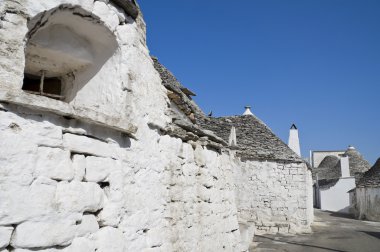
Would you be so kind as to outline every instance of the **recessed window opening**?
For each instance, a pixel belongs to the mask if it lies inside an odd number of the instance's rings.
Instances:
[[[45,11],[32,18],[28,23],[28,27],[29,31],[26,35],[24,79],[22,89],[27,92],[63,101],[70,104],[75,100],[82,105],[88,104],[89,100],[87,94],[101,85],[101,81],[107,74],[103,67],[108,61],[112,57],[116,54],[118,48],[118,44],[114,33],[103,24],[98,17],[78,6],[74,6],[69,4],[64,4],[47,11]],[[91,99],[95,100],[99,97],[94,98],[91,95]],[[100,99],[103,97],[99,94]]]
[[[34,75],[25,73],[23,82],[23,86],[22,89],[27,92],[35,94],[49,97],[54,99],[63,100],[65,96],[62,96],[62,82],[60,78],[56,77],[48,77],[50,78],[45,77],[45,71],[41,71],[41,75],[39,76]]]

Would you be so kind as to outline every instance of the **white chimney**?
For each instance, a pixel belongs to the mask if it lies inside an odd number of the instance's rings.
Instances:
[[[229,146],[237,146],[236,131],[235,127],[233,126],[231,129],[230,135],[229,138]]]
[[[348,177],[350,177],[349,164],[349,157],[347,156],[342,156],[340,160],[341,166],[341,173],[343,178]]]
[[[253,115],[253,113],[251,111],[251,106],[245,106],[245,113],[244,111],[243,115]]]
[[[299,140],[298,130],[295,124],[293,124],[290,129],[288,145],[297,155],[301,157],[300,145]]]

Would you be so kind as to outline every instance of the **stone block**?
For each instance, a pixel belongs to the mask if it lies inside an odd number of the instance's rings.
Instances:
[[[87,154],[95,156],[104,157],[109,157],[118,158],[119,154],[113,146],[109,144],[96,139],[89,138],[85,136],[74,135],[68,133],[63,135],[63,143],[66,148],[75,153]]]
[[[74,178],[75,181],[83,181],[85,175],[86,169],[86,159],[84,155],[74,155],[72,160],[73,160]]]
[[[43,11],[51,9],[57,7],[57,1],[30,1],[32,2],[27,2],[28,11],[31,16],[34,16],[38,14]],[[74,5],[79,5],[84,9],[90,12],[92,11],[94,1],[92,0],[67,0],[63,1],[58,1],[59,5],[61,3],[68,3]]]
[[[38,147],[37,154],[38,155],[37,162],[34,174],[35,177],[44,176],[48,178],[59,180],[66,180],[68,181],[74,179],[74,170],[72,166],[72,162],[70,156],[70,152],[59,148],[42,147]]]
[[[131,46],[135,45],[135,46],[139,44],[139,35],[136,30],[135,27],[129,24],[124,24],[126,25],[121,25],[116,28],[116,32],[119,40],[120,40],[122,45]]]
[[[169,235],[170,231],[171,230],[167,229],[163,232],[164,231],[160,228],[152,228],[154,229],[150,229],[147,233],[147,239],[146,239],[148,247],[153,248],[160,248],[167,239],[169,239]]]
[[[202,147],[201,145],[197,145],[194,152],[194,156],[196,164],[202,167],[206,165],[207,160],[205,155],[205,151]]]
[[[94,238],[96,246],[96,251],[99,252],[121,252],[125,251],[125,242],[124,244],[125,238],[122,232],[118,229],[110,227],[103,227],[105,228],[101,228],[98,232],[94,234]]]
[[[187,177],[191,176],[195,177],[197,173],[198,173],[200,169],[197,165],[193,164],[190,163],[190,164],[187,163],[182,166],[182,170],[183,174]]]
[[[56,246],[65,246],[70,244],[72,240],[75,236],[75,223],[71,220],[53,220],[55,221],[39,222],[34,222],[30,221],[22,223],[16,227],[15,232],[12,238],[11,245],[16,248],[46,248]]]
[[[98,184],[89,182],[87,183],[75,181],[69,182],[62,182],[58,183],[56,192],[55,201],[58,207],[61,212],[76,212],[80,213],[87,212],[95,212],[103,207],[103,192]]]
[[[9,245],[12,233],[14,229],[13,227],[0,227],[0,251]]]
[[[82,237],[97,232],[99,228],[95,215],[83,215],[80,219],[80,215],[71,215],[64,218],[60,218],[54,215],[55,219],[49,219],[42,221],[29,221],[22,223],[16,227],[14,234],[12,238],[11,245],[16,248],[47,248],[55,246],[66,246],[72,243],[73,239],[76,237]],[[78,247],[80,244],[72,244],[64,251],[75,251],[73,248]],[[76,250],[79,251],[83,250]]]
[[[185,160],[185,162],[189,163],[194,162],[194,151],[191,145],[187,143],[183,143],[181,148],[180,150],[179,157]]]
[[[306,179],[304,175],[293,175],[292,178],[293,182],[306,182]]]
[[[0,130],[0,137],[1,141],[0,148],[0,182],[5,181],[9,183],[13,183],[21,185],[30,185],[33,180],[33,172],[35,168],[37,156],[37,147],[35,144],[31,143],[24,138],[18,135],[12,133],[12,130],[8,128],[13,126],[9,122],[4,125],[7,130]],[[0,111],[0,123],[5,120],[9,113],[5,113]]]
[[[76,227],[76,236],[83,237],[81,236],[85,236],[88,234],[94,233],[98,231],[99,230],[99,226],[97,220],[97,219],[94,215],[88,214],[84,214],[80,222]]]
[[[180,153],[182,146],[182,142],[180,139],[171,137],[167,135],[160,137],[159,142],[159,147],[161,151],[164,151],[174,156],[174,155],[176,156],[180,155]]]
[[[80,238],[75,238],[70,246],[63,250],[65,252],[95,252],[96,250],[94,242],[87,238],[83,237],[78,237]]]
[[[218,163],[218,154],[214,151],[205,149],[204,151],[206,162],[207,167],[211,168],[213,167],[217,167]]]
[[[123,210],[122,212],[123,205],[123,201],[118,202],[114,202],[106,201],[102,210],[99,214],[98,217],[99,224],[104,227],[105,226],[117,227],[121,220],[123,216]]]
[[[33,137],[32,141],[36,143],[37,145],[42,146],[58,147],[62,146],[62,128],[53,124],[46,120],[46,121],[41,122],[37,123],[30,123],[30,125],[26,131],[25,133],[26,133],[28,137]]]
[[[111,31],[114,31],[119,24],[119,18],[117,14],[109,8],[109,6],[105,3],[101,1],[96,1],[94,2],[93,13],[96,15],[101,18],[101,19],[108,27]]]
[[[22,222],[31,219],[39,219],[51,214],[55,211],[54,206],[54,200],[57,182],[46,178],[37,178],[32,184],[31,186],[25,186],[0,184],[0,225],[10,225]]]
[[[118,170],[119,168],[118,163],[114,160],[110,158],[103,158],[90,156],[86,158],[86,167],[85,180],[91,182],[102,182],[106,180],[110,174],[112,170]]]

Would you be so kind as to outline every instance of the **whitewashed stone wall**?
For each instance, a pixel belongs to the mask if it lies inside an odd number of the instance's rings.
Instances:
[[[240,236],[234,197],[233,174],[230,155],[207,150],[200,145],[192,145],[168,136],[160,136],[154,131],[147,131],[145,140],[137,141],[129,138],[119,132],[102,128],[53,115],[45,114],[11,105],[3,105],[0,112],[0,137],[2,141],[0,148],[0,246],[27,251],[48,249],[52,251],[117,251],[239,251]]]
[[[34,107],[44,107],[50,111],[59,111],[90,118],[91,120],[110,125],[126,125],[125,120],[135,125],[139,124],[141,120],[147,120],[162,127],[171,120],[165,114],[168,101],[164,87],[160,85],[161,81],[153,66],[146,44],[145,24],[141,16],[135,21],[127,15],[118,7],[108,1],[78,0],[58,0],[44,1],[22,0],[12,1],[6,0],[0,2],[0,54],[2,59],[0,63],[0,97],[13,95],[19,97],[18,91],[22,88],[25,64],[25,47],[27,43],[27,35],[30,29],[46,28],[38,23],[40,15],[46,11],[44,21],[51,20],[53,11],[55,15],[59,7],[65,5],[80,15],[74,15],[66,18],[70,29],[76,26],[80,27],[80,20],[78,16],[93,16],[93,18],[83,18],[83,22],[90,20],[95,28],[92,34],[88,34],[83,38],[88,40],[92,39],[96,40],[102,37],[109,37],[108,34],[96,34],[100,29],[95,26],[105,27],[112,33],[118,45],[112,56],[101,65],[97,65],[98,71],[90,74],[87,70],[74,72],[74,94],[70,94],[66,106],[43,100],[43,104],[30,101]],[[75,19],[77,24],[70,24],[70,19]],[[98,43],[109,43],[108,39]],[[82,30],[79,27],[77,33]]]
[[[288,164],[273,162],[246,161],[238,166],[235,175],[235,182],[237,186],[236,196],[240,222],[247,222],[254,223],[256,230],[255,234],[272,233],[288,233],[309,232],[310,225],[313,220],[312,191],[312,186],[311,175],[304,163],[290,163]]]
[[[356,216],[360,219],[363,219],[373,221],[380,221],[380,188],[376,187],[364,187],[360,188],[356,188],[356,195],[355,200],[356,205],[354,205],[354,212]]]
[[[108,1],[33,1],[20,0],[16,1],[1,1],[0,50],[2,57],[0,64],[0,140],[0,250],[23,251],[210,251],[240,251],[240,237],[234,193],[230,154],[216,152],[196,143],[185,143],[181,140],[160,134],[158,128],[163,128],[172,120],[167,115],[169,101],[159,76],[154,67],[145,43],[145,25],[141,17],[134,21],[121,10]],[[28,30],[28,20],[33,20],[36,15],[66,3],[81,6],[80,12],[86,11],[99,19],[94,25],[104,25],[114,34],[118,44],[118,48],[91,80],[81,88],[70,102],[61,102],[21,91],[24,70],[26,37]]]
[[[0,251],[126,251],[241,251],[246,249],[253,236],[253,223],[258,224],[258,230],[288,232],[308,224],[305,212],[306,174],[302,165],[288,168],[283,165],[255,162],[240,164],[232,152],[207,149],[205,141],[194,142],[182,140],[164,135],[160,129],[164,129],[171,121],[169,109],[170,103],[160,78],[154,67],[146,45],[145,26],[141,16],[134,21],[110,1],[72,0],[35,1],[31,0],[6,0],[0,2],[0,177]],[[114,52],[87,82],[82,82],[68,100],[60,101],[27,93],[21,90],[24,75],[26,36],[37,16],[45,13],[47,19],[64,4],[93,22],[95,26],[104,26],[112,33],[117,44]],[[298,192],[297,196],[282,195],[281,187]],[[83,80],[85,73],[79,71],[74,73],[75,81]],[[293,200],[287,211],[282,202],[286,199]],[[280,226],[284,217],[288,218],[289,226]],[[273,183],[273,188],[268,188],[268,175]],[[251,172],[250,167],[258,167],[260,172]]]

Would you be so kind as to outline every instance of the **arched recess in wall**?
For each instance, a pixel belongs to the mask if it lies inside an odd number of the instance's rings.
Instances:
[[[23,90],[32,93],[42,95],[67,102],[71,102],[75,97],[78,91],[91,82],[91,80],[100,70],[103,66],[114,54],[118,48],[118,44],[115,36],[98,17],[78,6],[66,5],[61,5],[57,7],[39,14],[30,20],[28,24],[29,31],[26,38],[25,59],[25,65]]]

